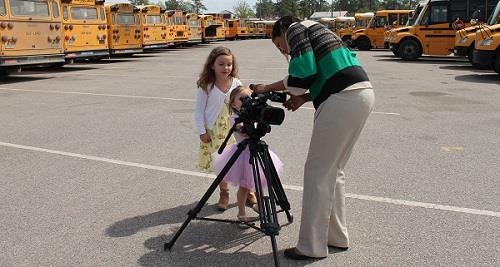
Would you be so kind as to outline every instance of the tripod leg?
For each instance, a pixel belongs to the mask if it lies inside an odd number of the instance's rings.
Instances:
[[[256,191],[258,197],[260,221],[262,232],[269,236],[271,240],[275,265],[276,266],[280,266],[276,241],[276,237],[279,233],[280,228],[276,210],[275,194],[273,191],[273,186],[269,182],[267,175],[271,175],[263,164],[262,155],[259,151],[260,149],[260,145],[250,144],[252,171],[253,169],[254,180]],[[268,182],[268,189],[269,195],[265,196],[263,192],[260,172],[261,167]]]
[[[262,150],[260,156],[261,163],[264,167],[268,181],[269,186],[271,186],[275,195],[277,204],[284,210],[287,217],[289,223],[293,222],[293,216],[289,213],[290,208],[290,204],[287,197],[274,164],[267,145],[262,141]]]
[[[275,266],[278,267],[280,266],[280,264],[278,256],[278,251],[276,239],[274,235],[271,235],[270,237],[272,246],[274,262],[275,262]]]
[[[195,207],[188,212],[188,218],[184,222],[180,229],[176,232],[172,239],[167,243],[164,244],[164,250],[169,250],[172,248],[176,241],[190,222],[192,219],[196,218],[198,214],[211,196],[232,166],[242,152],[247,146],[248,142],[246,140],[238,144],[238,148],[231,157],[228,162],[206,192],[202,197]]]

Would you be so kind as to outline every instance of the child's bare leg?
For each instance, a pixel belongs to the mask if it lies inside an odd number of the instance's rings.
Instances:
[[[249,189],[241,187],[239,187],[237,194],[238,213],[238,217],[246,217],[245,206],[248,195],[250,191]]]
[[[220,192],[220,197],[217,205],[217,209],[220,211],[224,211],[228,208],[229,202],[229,192],[228,183],[223,181],[219,184]]]

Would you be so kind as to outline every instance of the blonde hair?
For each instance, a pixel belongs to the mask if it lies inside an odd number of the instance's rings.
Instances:
[[[238,111],[234,109],[232,105],[238,95],[242,92],[246,90],[252,91],[249,87],[243,86],[237,86],[236,88],[231,91],[229,99],[230,113],[231,115],[233,112],[237,113]]]
[[[233,65],[232,70],[229,76],[235,78],[239,78],[239,72],[235,57],[232,53],[230,49],[226,47],[215,47],[211,52],[206,60],[201,73],[197,82],[197,86],[203,89],[207,94],[212,89],[216,79],[214,70],[212,68],[216,60],[220,56],[232,56]],[[212,86],[209,88],[208,88],[210,84]]]

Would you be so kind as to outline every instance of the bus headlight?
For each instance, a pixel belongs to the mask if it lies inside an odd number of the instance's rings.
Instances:
[[[483,46],[488,46],[492,44],[493,43],[493,39],[491,37],[489,38],[488,38],[480,42],[480,45]]]
[[[468,37],[466,36],[462,38],[459,40],[459,43],[464,43],[468,41]]]

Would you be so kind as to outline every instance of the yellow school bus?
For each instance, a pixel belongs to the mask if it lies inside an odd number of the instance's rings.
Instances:
[[[107,22],[108,36],[108,44],[111,55],[122,55],[126,54],[131,55],[135,53],[139,53],[143,51],[142,44],[139,9],[128,3],[120,3],[116,4],[108,5],[105,6]]]
[[[251,36],[247,19],[239,19],[238,24],[237,38],[240,39],[247,39],[251,37]]]
[[[486,17],[491,13],[491,0],[462,0],[458,1],[444,0],[430,0],[424,6],[413,26],[411,26],[396,30],[396,34],[390,40],[390,46],[395,54],[405,60],[417,60],[422,54],[433,55],[448,55],[454,51],[455,43],[456,31],[462,28],[470,26],[470,21],[474,14],[480,14]]]
[[[185,18],[186,13],[180,10],[170,10],[166,12],[166,13],[170,19],[173,23],[174,27],[173,29],[174,33],[174,41],[175,45],[181,45],[187,43],[189,38],[189,34],[188,27],[186,21],[186,16]]]
[[[229,19],[225,20],[225,38],[228,40],[234,40],[237,38],[238,32],[238,24],[239,20],[237,19]]]
[[[247,24],[248,27],[249,37],[254,38],[256,38],[257,35],[256,34],[257,31],[255,22],[253,21],[248,21]]]
[[[159,6],[151,5],[144,5],[142,6],[138,6],[140,15],[140,19],[142,36],[142,46],[144,50],[154,49],[161,48],[165,48],[169,46],[168,39],[169,32],[168,34],[164,13]]]
[[[266,34],[265,22],[263,21],[256,21],[254,22],[255,26],[255,32],[254,34],[256,38],[265,38]]]
[[[262,22],[265,24],[265,37],[267,38],[271,38],[272,36],[272,30],[274,26],[275,22],[276,21],[266,21]]]
[[[216,40],[219,41],[224,41],[226,38],[225,22],[222,16],[215,16],[214,18],[214,22],[216,26],[217,24],[216,33]]]
[[[205,43],[212,42],[217,40],[217,27],[220,26],[216,24],[212,15],[200,15],[201,22],[202,28],[202,37],[203,43]]]
[[[100,59],[109,57],[108,36],[106,19],[104,5],[104,0],[62,0],[62,9],[64,33],[64,48],[67,61],[72,62],[76,59]]]
[[[413,11],[409,13],[409,16],[406,24],[405,27],[413,26],[415,22],[422,10],[425,6],[427,4],[428,0],[424,0],[418,3]],[[390,41],[395,38],[399,28],[394,28],[385,32],[384,37],[384,46],[387,47],[391,48],[390,45]],[[391,49],[393,53],[397,56],[398,56],[398,51]]]
[[[474,25],[463,29],[457,30],[455,37],[455,42],[454,55],[461,57],[467,57],[470,63],[475,65],[473,58],[475,46],[476,32],[484,27],[483,23],[484,23],[483,19],[479,16],[476,18],[472,18],[470,23]],[[491,10],[494,10],[494,1],[489,1],[488,3],[489,7],[487,8],[492,15]],[[495,21],[490,19],[487,23],[491,23],[495,24]]]
[[[353,46],[357,47],[360,50],[369,50],[372,48],[389,48],[385,44],[385,39],[384,32],[393,28],[397,28],[403,26],[407,23],[410,11],[412,10],[382,10],[375,12],[374,17],[370,21],[367,28],[354,31],[352,37]]]
[[[6,76],[11,72],[19,70],[24,67],[43,65],[64,64],[64,59],[63,45],[61,37],[62,27],[61,23],[59,2],[54,0],[23,1],[17,0],[0,0],[0,76]]]
[[[485,24],[476,32],[475,39],[475,47],[473,59],[473,63],[478,66],[491,68],[497,72],[500,76],[500,2],[498,2],[496,7],[492,13],[486,24]]]
[[[201,20],[197,14],[195,13],[189,13],[187,14],[186,15],[186,19],[189,32],[188,37],[188,43],[193,44],[201,43],[202,41],[202,35]]]
[[[174,43],[176,35],[174,17],[169,15],[167,11],[168,10],[160,9],[160,13],[162,17],[164,26],[163,30],[164,29],[166,29],[166,40],[167,46],[175,46],[175,43]]]
[[[372,12],[368,12],[364,13],[355,13],[355,28],[354,30],[364,29],[367,28],[369,22],[374,15],[374,13]]]

